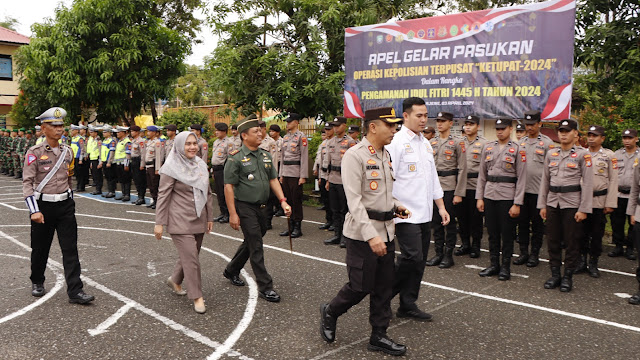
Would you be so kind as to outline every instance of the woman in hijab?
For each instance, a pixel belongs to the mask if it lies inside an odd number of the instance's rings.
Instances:
[[[167,284],[177,295],[187,295],[194,303],[194,308],[197,313],[202,313],[206,311],[201,288],[201,274],[199,260],[199,253],[205,232],[210,232],[213,227],[212,195],[209,184],[207,166],[202,159],[196,156],[199,150],[198,142],[195,134],[188,132],[183,132],[176,136],[174,145],[160,171],[160,180],[156,213],[156,224],[154,230],[155,238],[161,239],[165,225],[177,249],[179,257],[174,269],[173,275],[167,279]],[[186,291],[182,288],[183,280],[186,287]]]

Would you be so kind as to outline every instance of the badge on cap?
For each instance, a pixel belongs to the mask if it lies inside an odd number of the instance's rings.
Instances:
[[[468,119],[471,120],[472,118],[472,116],[468,116]]]
[[[568,125],[568,122],[567,121],[563,121],[562,124],[563,126]]]
[[[627,130],[626,129],[625,134],[629,134],[630,132],[631,131]]]
[[[496,122],[496,124],[502,124],[502,120],[498,119]]]
[[[595,126],[592,126],[592,128],[591,126],[589,130],[592,131],[596,130]]]
[[[438,112],[438,117],[442,117],[443,115],[441,111],[439,114]]]
[[[530,115],[527,115],[526,119],[529,119],[527,120],[531,119],[531,116]]]

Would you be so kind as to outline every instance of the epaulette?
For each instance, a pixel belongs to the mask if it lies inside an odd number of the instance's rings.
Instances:
[[[230,155],[234,155],[238,153],[240,151],[238,150],[237,149],[232,151],[228,154]]]

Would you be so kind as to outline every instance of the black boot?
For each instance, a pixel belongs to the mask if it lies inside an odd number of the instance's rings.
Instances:
[[[633,246],[627,246],[625,254],[625,257],[629,260],[636,260],[637,258],[635,254]]]
[[[622,245],[616,245],[615,249],[608,253],[608,256],[611,257],[618,257],[624,255],[624,249]]]
[[[267,217],[266,222],[266,228],[267,230],[271,230],[273,228],[272,223],[272,217]]]
[[[287,229],[279,233],[279,236],[289,236],[289,230]],[[292,223],[292,231],[293,229],[293,221]],[[290,219],[289,221],[291,221]]]
[[[589,260],[589,265],[588,267],[589,275],[594,278],[599,278],[600,276],[600,272],[598,268],[598,257],[595,257],[591,256]]]
[[[499,272],[498,276],[498,280],[503,281],[505,281],[510,280],[511,274],[510,276],[510,272],[511,256],[505,257],[507,256],[503,256],[502,265]]]
[[[532,249],[532,251],[529,257],[529,259],[526,265],[528,267],[537,267],[539,263],[539,250],[537,249]]]
[[[570,292],[572,289],[572,276],[574,272],[574,270],[565,268],[565,272],[560,285],[560,291],[563,292]]]
[[[436,255],[430,259],[426,262],[426,266],[438,266],[441,262],[443,258],[443,248],[441,247],[436,246]]]
[[[324,244],[327,245],[335,245],[340,244],[340,239],[341,237],[336,233],[334,236],[328,239],[324,240]]]
[[[587,271],[587,254],[581,254],[578,264],[574,272],[575,274],[584,273]]]
[[[137,205],[144,205],[146,203],[144,197],[140,197],[140,195],[137,200],[136,200],[134,204]]]
[[[636,305],[640,305],[640,291],[639,291],[628,299],[629,304]]]
[[[488,277],[496,275],[500,272],[499,257],[500,256],[491,256],[491,265],[488,267],[479,272],[479,276],[484,277]]]
[[[127,202],[130,201],[130,191],[131,185],[129,184],[124,184],[123,189],[123,196],[122,200],[123,202]]]
[[[527,263],[529,259],[528,249],[524,248],[521,248],[520,250],[520,254],[513,262],[514,265],[523,265]]]
[[[330,343],[335,340],[336,327],[337,323],[337,318],[331,314],[329,304],[323,304],[320,308],[321,317],[320,324],[320,332],[321,336],[325,341]]]
[[[341,236],[340,241],[340,245],[339,243],[340,248],[346,248],[347,244],[346,246],[346,238],[343,236]]]
[[[472,242],[470,253],[469,252],[470,258],[479,258],[480,256],[480,239],[476,240],[475,238]]]
[[[560,267],[551,267],[551,272],[552,276],[544,283],[544,288],[547,289],[553,289],[559,286],[560,286],[561,280],[561,274]]]
[[[292,238],[296,238],[302,236],[303,234],[301,230],[301,221],[296,221],[298,222],[293,222],[293,226],[291,236]]]
[[[396,343],[391,339],[387,335],[385,329],[379,328],[374,328],[372,332],[368,346],[368,350],[373,351],[381,351],[387,354],[395,356],[400,356],[405,354],[407,349],[405,345],[400,344]]]
[[[453,254],[453,249],[449,248],[445,248],[444,251],[444,256],[442,260],[439,265],[439,268],[449,268],[453,266],[454,265]]]
[[[331,222],[327,222],[323,224],[318,227],[321,230],[326,230],[332,225]]]
[[[469,239],[465,239],[467,240],[462,240],[462,246],[455,250],[454,255],[457,256],[461,256],[469,254],[471,252],[471,248]]]

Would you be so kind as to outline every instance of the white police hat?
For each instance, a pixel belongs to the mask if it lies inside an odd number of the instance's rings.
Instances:
[[[66,117],[67,113],[63,108],[59,107],[52,107],[44,112],[39,116],[35,118],[41,121],[41,123],[46,123],[52,125],[64,125],[64,118]]]

